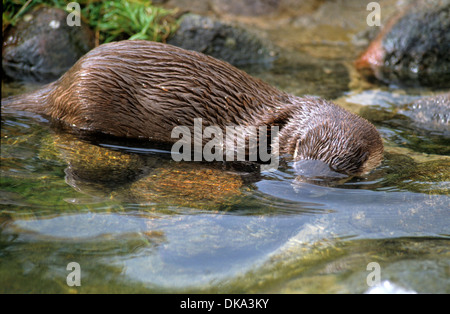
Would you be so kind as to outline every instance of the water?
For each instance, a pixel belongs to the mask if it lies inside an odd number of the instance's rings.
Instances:
[[[449,165],[448,138],[442,133],[415,129],[397,113],[401,106],[422,96],[439,93],[425,89],[403,90],[398,88],[371,85],[357,78],[350,65],[359,49],[351,39],[359,28],[342,26],[334,31],[327,26],[306,28],[308,36],[298,36],[306,27],[300,18],[294,27],[268,31],[285,50],[272,68],[248,70],[274,85],[298,95],[307,93],[329,98],[373,121],[384,138],[386,154],[383,165],[365,177],[329,185],[307,182],[297,177],[291,164],[284,164],[275,172],[257,173],[249,170],[189,162],[175,163],[165,149],[97,140],[93,142],[56,130],[44,119],[15,112],[4,113],[1,118],[0,245],[0,292],[53,293],[127,292],[290,293],[362,293],[368,291],[368,263],[379,263],[381,280],[410,291],[422,293],[450,293]],[[81,287],[69,287],[65,281],[70,272],[66,267],[72,261],[81,266]],[[352,22],[352,6],[343,8],[341,19]]]

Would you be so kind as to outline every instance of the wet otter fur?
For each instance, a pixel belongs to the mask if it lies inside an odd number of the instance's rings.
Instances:
[[[372,124],[332,103],[315,97],[297,97],[281,91],[251,76],[227,63],[199,53],[160,43],[138,40],[104,44],[89,52],[58,80],[34,92],[2,99],[2,107],[30,111],[56,119],[76,128],[121,137],[147,139],[160,142],[173,143],[179,140],[171,137],[171,130],[178,125],[192,127],[195,118],[203,118],[203,127],[212,126],[279,126],[279,155],[290,154],[295,160],[314,159],[323,161],[336,171],[352,175],[357,175],[370,171],[382,161],[383,147],[379,133]]]

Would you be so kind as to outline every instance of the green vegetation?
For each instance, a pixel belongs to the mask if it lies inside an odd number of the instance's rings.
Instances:
[[[95,31],[97,44],[126,39],[143,39],[164,42],[178,28],[177,19],[177,11],[166,9],[152,5],[150,0],[130,0],[126,1],[118,0],[100,1],[102,0],[77,0],[81,7],[81,12],[82,20],[87,24]],[[63,0],[3,0],[3,13],[2,32],[10,25],[14,26],[17,21],[33,8],[39,5],[46,5],[59,8],[66,10],[66,6],[69,1]]]
[[[165,41],[174,30],[174,20],[173,16],[174,12],[159,7],[147,5],[140,1],[133,2],[121,1],[106,1],[103,6],[105,13],[100,20],[100,23],[96,26],[108,37],[104,38],[106,42],[118,39],[125,34],[129,36],[129,39],[144,39],[156,41]]]

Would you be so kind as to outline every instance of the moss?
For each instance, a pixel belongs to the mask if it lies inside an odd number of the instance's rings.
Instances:
[[[386,154],[385,166],[383,167],[378,175],[382,175],[383,179],[380,183],[383,188],[387,186],[394,186],[399,189],[419,193],[448,195],[449,191],[450,174],[449,174],[448,170],[450,166],[450,161],[447,159],[437,160],[420,163],[416,163],[413,159],[408,156],[396,154]]]
[[[153,202],[161,204],[175,204],[179,206],[210,210],[225,210],[240,202],[242,195],[242,191],[243,183],[239,176],[224,172],[220,170],[197,167],[197,164],[184,164],[173,163],[171,167],[166,169],[160,168],[154,170],[152,174],[137,181],[132,184],[124,190],[117,190],[117,198],[132,199],[136,202]],[[115,192],[112,196],[116,196]]]

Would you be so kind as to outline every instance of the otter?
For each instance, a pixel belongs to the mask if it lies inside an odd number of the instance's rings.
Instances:
[[[110,135],[121,138],[134,138],[174,144],[178,139],[171,138],[171,132],[177,125],[192,127],[195,118],[201,118],[205,126],[278,126],[279,155],[291,155],[294,161],[305,160],[319,160],[329,165],[332,170],[350,175],[360,175],[368,172],[381,163],[383,152],[383,145],[379,133],[371,123],[331,102],[312,96],[300,97],[288,94],[224,62],[197,52],[185,50],[168,44],[139,40],[125,40],[101,45],[87,53],[58,80],[36,91],[2,100],[2,107],[29,111],[58,120],[77,129]]]

